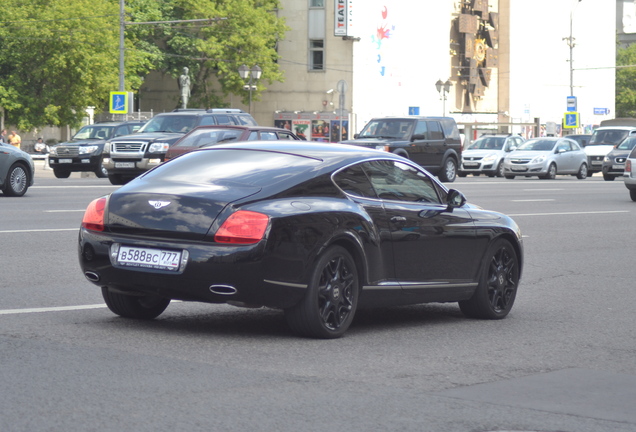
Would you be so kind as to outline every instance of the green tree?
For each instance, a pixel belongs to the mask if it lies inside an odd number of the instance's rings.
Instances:
[[[616,74],[616,96],[615,100],[616,106],[616,117],[636,117],[636,44],[632,44],[626,48],[621,48],[617,49],[617,58],[616,63],[617,67]]]

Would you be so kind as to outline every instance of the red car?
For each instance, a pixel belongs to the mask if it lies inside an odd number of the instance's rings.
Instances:
[[[223,144],[242,141],[269,140],[302,140],[298,136],[286,129],[281,128],[258,126],[239,126],[218,125],[214,126],[200,126],[195,128],[185,135],[168,149],[165,157],[165,161],[174,158],[179,155],[204,147],[217,144]]]

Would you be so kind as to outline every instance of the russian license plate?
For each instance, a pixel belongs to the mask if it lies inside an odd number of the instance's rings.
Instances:
[[[612,169],[624,169],[625,167],[625,165],[612,165]]]
[[[133,162],[116,162],[115,164],[115,168],[135,168],[135,163]]]
[[[592,161],[592,163],[591,161],[592,165],[602,165],[602,161]]]
[[[178,251],[149,248],[131,247],[122,245],[117,256],[117,263],[123,266],[154,269],[161,270],[178,271],[181,260],[182,252]]]
[[[527,171],[527,167],[518,167],[512,166],[511,169],[511,171],[516,172],[523,172]]]
[[[472,168],[477,167],[481,164],[473,162],[464,162],[464,167],[468,167]]]
[[[59,159],[59,162],[57,163],[64,164],[68,164],[72,163],[72,159]]]

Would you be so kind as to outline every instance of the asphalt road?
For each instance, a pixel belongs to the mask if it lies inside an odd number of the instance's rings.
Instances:
[[[107,180],[73,174],[70,179],[57,179],[39,164],[35,185],[23,198],[0,198],[0,431],[438,431],[636,431],[636,328],[634,321],[636,267],[632,257],[636,208],[621,181],[604,182],[599,175],[583,181],[561,176],[555,180],[466,178],[449,185],[463,191],[471,202],[512,215],[524,232],[526,264],[515,307],[507,319],[498,322],[464,319],[456,304],[434,304],[360,311],[345,338],[325,342],[291,336],[280,311],[189,303],[173,303],[156,321],[140,322],[118,318],[105,308],[99,290],[82,277],[77,261],[76,238],[84,207],[93,199],[115,189]]]

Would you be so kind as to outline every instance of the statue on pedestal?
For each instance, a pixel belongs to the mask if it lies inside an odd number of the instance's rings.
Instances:
[[[179,77],[178,82],[180,90],[181,107],[185,109],[187,106],[191,93],[191,81],[189,75],[189,68],[184,66],[182,75]]]

